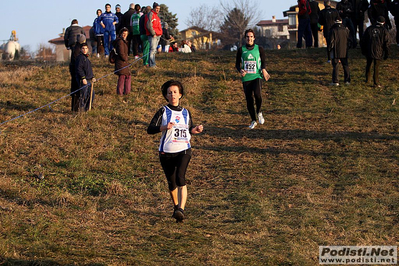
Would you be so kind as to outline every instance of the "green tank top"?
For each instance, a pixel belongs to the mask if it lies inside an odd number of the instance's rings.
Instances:
[[[242,78],[242,82],[250,81],[258,78],[262,78],[261,65],[261,59],[258,45],[255,44],[254,48],[252,50],[248,50],[244,45],[242,48],[242,53],[241,57],[242,63],[242,67],[247,73],[244,78],[243,76]]]
[[[133,35],[140,35],[139,22],[141,16],[139,15],[141,14],[134,13],[131,17],[132,25],[132,29]]]

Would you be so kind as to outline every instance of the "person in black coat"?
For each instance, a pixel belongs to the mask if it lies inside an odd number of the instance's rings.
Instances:
[[[315,47],[319,47],[319,37],[318,39],[319,33],[319,22],[318,24],[320,10],[318,2],[314,0],[309,0],[309,4],[311,9],[310,20],[310,24],[311,30],[313,37],[313,46]]]
[[[71,77],[71,110],[75,112],[79,110],[79,106],[80,92],[78,91],[80,87],[80,83],[76,78],[76,61],[81,52],[81,49],[82,45],[86,43],[86,39],[85,35],[79,34],[77,37],[77,42],[74,46],[71,52],[71,58],[69,66],[69,69]]]
[[[332,54],[332,67],[333,65],[332,81],[331,85],[335,86],[339,86],[338,75],[338,65],[341,61],[344,71],[344,81],[346,85],[349,85],[351,79],[350,75],[350,71],[348,61],[348,50],[352,42],[350,32],[348,28],[344,26],[340,17],[338,17],[335,24],[333,26],[330,31],[330,41],[329,50]]]
[[[330,63],[331,57],[329,50],[330,40],[329,41],[330,35],[330,28],[334,25],[335,21],[339,16],[339,14],[337,10],[331,7],[331,1],[329,0],[325,0],[324,3],[325,7],[326,8],[320,11],[319,20],[319,24],[324,26],[323,27],[323,34],[326,40],[327,46],[327,51],[328,63]]]
[[[128,48],[129,48],[128,52],[129,56],[131,54],[132,40],[133,33],[131,25],[131,18],[132,16],[135,12],[135,6],[132,2],[129,7],[128,11],[125,12],[121,18],[120,23],[120,28],[121,30],[124,26],[125,27],[129,30],[128,38],[127,36]]]
[[[355,32],[358,30],[359,34],[359,39],[363,35],[365,27],[365,14],[368,10],[369,4],[368,0],[352,0],[352,4],[354,11],[352,14],[352,17],[351,17]]]
[[[69,50],[73,50],[73,48],[77,42],[77,36],[80,35],[85,35],[85,32],[83,28],[82,27],[78,25],[78,21],[77,19],[73,19],[71,23],[71,26],[66,29],[64,36],[64,41],[65,47]]]
[[[366,56],[367,61],[366,70],[366,83],[368,83],[371,78],[371,66],[374,62],[374,72],[373,79],[375,87],[381,87],[379,83],[379,66],[382,59],[387,60],[389,53],[388,47],[389,35],[388,30],[384,26],[385,22],[385,18],[383,16],[379,16],[376,23],[368,27],[362,37],[360,42],[362,54]]]
[[[349,29],[352,37],[353,42],[353,46],[355,49],[357,45],[356,36],[356,32],[352,21],[352,17],[354,13],[354,8],[352,4],[349,0],[341,0],[337,5],[336,9],[338,10],[339,14],[342,19],[343,25]]]
[[[94,90],[92,93],[92,97],[90,97],[91,91],[91,84],[96,81],[93,72],[90,60],[89,59],[89,53],[88,55],[89,49],[87,43],[83,43],[81,46],[81,52],[76,59],[76,64],[75,69],[76,75],[76,79],[82,89],[80,91],[79,96],[79,111],[88,111],[91,104],[89,100],[93,101],[94,97]]]
[[[368,14],[371,24],[373,25],[377,23],[377,19],[381,16],[384,17],[385,21],[384,25],[388,30],[392,29],[392,27],[389,16],[389,12],[388,5],[387,1],[383,0],[374,0],[370,2],[370,5],[368,10]]]
[[[120,4],[117,4],[115,7],[115,15],[116,15],[118,19],[118,23],[115,24],[116,33],[117,32],[119,32],[122,27],[121,28],[122,24],[121,26],[121,21],[123,14],[121,12],[121,8]]]

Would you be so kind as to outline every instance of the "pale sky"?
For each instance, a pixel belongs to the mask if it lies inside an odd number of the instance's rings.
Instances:
[[[38,0],[34,1],[30,0],[1,0],[2,12],[2,24],[0,27],[0,44],[9,39],[12,30],[16,30],[21,46],[30,45],[30,51],[36,51],[41,43],[48,45],[48,41],[58,37],[63,28],[70,26],[71,20],[77,18],[80,26],[92,25],[96,15],[96,10],[99,8],[103,10],[106,3],[110,3],[114,13],[116,4],[120,4],[122,8],[122,13],[128,10],[130,3],[152,6],[153,0],[149,0],[145,1],[141,0],[136,2],[133,0],[104,1],[92,0]],[[204,4],[211,8],[219,5],[220,0],[200,0],[196,1],[180,0],[166,0],[162,1],[156,1],[160,4],[168,5],[170,13],[177,14],[178,22],[178,29],[183,30],[187,28],[186,22],[190,11]],[[297,0],[249,0],[250,2],[259,4],[259,8],[261,12],[261,20],[269,20],[275,15],[277,19],[283,19],[283,11],[288,10],[290,6],[296,5]]]

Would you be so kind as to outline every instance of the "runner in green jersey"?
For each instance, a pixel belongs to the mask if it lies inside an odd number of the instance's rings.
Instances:
[[[251,118],[251,123],[249,127],[251,130],[257,125],[256,118],[257,113],[259,123],[263,125],[264,119],[261,110],[262,99],[261,95],[262,79],[269,80],[270,76],[266,70],[265,55],[263,48],[255,44],[255,35],[252,29],[245,30],[246,45],[238,49],[236,59],[236,70],[240,73],[243,84],[244,91],[247,103],[247,108]],[[255,97],[256,113],[255,110],[253,96]]]

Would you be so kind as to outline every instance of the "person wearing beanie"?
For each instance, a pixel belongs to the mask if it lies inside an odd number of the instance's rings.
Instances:
[[[346,85],[350,85],[350,72],[348,62],[348,51],[350,46],[351,48],[352,41],[349,29],[343,25],[341,17],[337,17],[333,26],[330,31],[330,40],[329,51],[332,55],[332,67],[333,65],[332,81],[331,86],[339,86],[338,75],[338,65],[341,61],[344,71],[344,81]]]
[[[122,23],[121,23],[123,15],[123,13],[121,13],[121,5],[119,4],[118,3],[115,7],[115,14],[118,18],[118,22],[115,24],[116,32],[119,33],[119,32],[122,27]]]
[[[158,15],[160,11],[160,5],[154,1],[153,5],[153,9],[146,15],[145,20],[146,33],[148,37],[148,40],[150,44],[149,64],[149,68],[150,67],[156,68],[155,56],[157,52],[157,48],[160,38],[161,37],[163,32],[162,31],[161,21]]]
[[[389,35],[388,31],[384,26],[385,22],[385,18],[383,16],[379,16],[376,21],[376,23],[368,27],[362,37],[360,42],[362,54],[366,57],[367,61],[366,68],[366,83],[370,82],[371,76],[371,66],[374,62],[374,68],[373,81],[375,87],[381,87],[379,80],[379,67],[382,59],[385,60],[388,58],[389,52],[388,45],[389,39]]]

